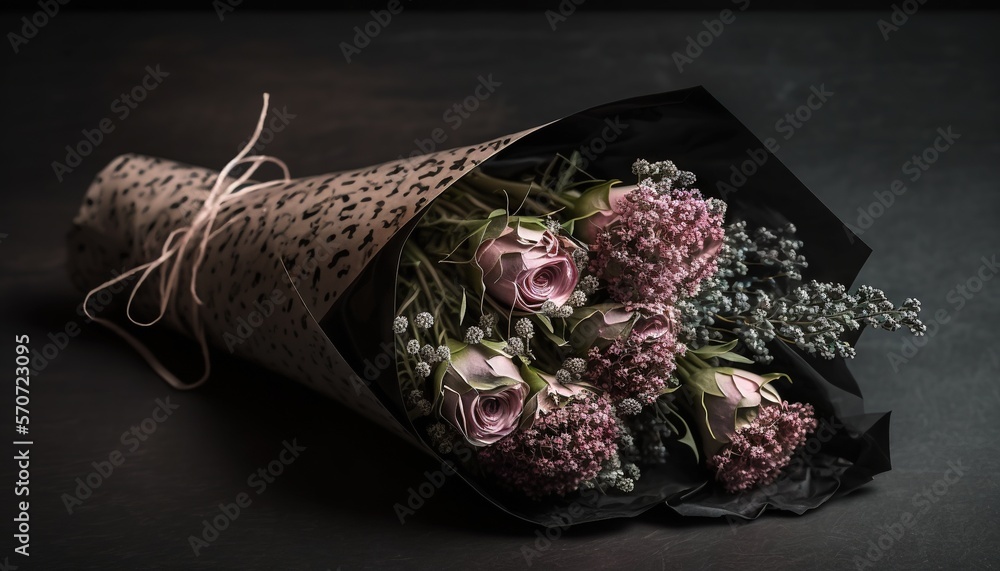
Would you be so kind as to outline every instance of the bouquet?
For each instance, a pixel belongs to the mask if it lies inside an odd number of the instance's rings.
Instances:
[[[110,163],[92,183],[69,237],[70,275],[89,300],[129,286],[126,320],[85,310],[137,348],[163,379],[178,389],[194,388],[210,379],[211,347],[244,357],[329,395],[437,458],[501,509],[547,526],[635,515],[663,503],[681,514],[753,518],[769,508],[801,513],[858,487],[888,468],[888,415],[865,413],[858,386],[844,365],[863,326],[922,334],[916,299],[896,305],[874,287],[847,288],[869,251],[704,89],[696,88],[612,103],[485,143],[343,172],[293,179],[282,160],[249,154],[262,130],[267,104],[246,147],[219,172],[139,155],[123,155]],[[134,331],[159,323],[193,338],[201,348],[202,376],[183,380]],[[720,181],[749,154],[757,168],[737,189]],[[281,170],[276,180],[253,179],[270,162]],[[402,522],[413,510],[396,504]]]
[[[794,224],[752,228],[721,200],[704,196],[696,187],[696,175],[667,160],[634,162],[635,184],[593,179],[579,166],[582,156],[556,157],[531,180],[500,180],[474,170],[430,207],[404,245],[395,298],[400,301],[391,326],[396,334],[400,387],[422,439],[445,456],[463,447],[473,450],[454,459],[504,491],[537,501],[578,496],[587,490],[621,498],[648,497],[651,488],[641,485],[648,470],[656,488],[672,483],[691,487],[673,495],[677,502],[696,489],[710,488],[721,496],[746,499],[794,474],[793,457],[801,460],[807,440],[816,433],[825,403],[791,393],[795,370],[773,366],[772,346],[793,349],[808,359],[847,359],[856,353],[844,336],[866,325],[891,331],[904,327],[918,335],[924,332],[918,300],[908,299],[897,307],[878,289],[865,285],[850,293],[843,284],[805,279],[809,266]],[[689,476],[673,482],[657,468],[664,465]]]

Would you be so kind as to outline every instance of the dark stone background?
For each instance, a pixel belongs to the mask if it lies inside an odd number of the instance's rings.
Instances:
[[[745,526],[718,520],[684,520],[661,508],[629,521],[604,522],[571,528],[532,561],[534,568],[853,568],[871,550],[874,568],[988,568],[996,561],[1000,361],[998,280],[989,280],[959,308],[954,292],[998,252],[998,140],[997,17],[991,13],[918,12],[885,42],[876,25],[892,8],[855,13],[742,13],[681,73],[670,57],[718,13],[587,13],[586,4],[553,32],[542,11],[511,14],[401,13],[348,65],[338,46],[370,18],[366,13],[261,14],[237,9],[220,21],[208,4],[201,12],[79,15],[66,8],[16,53],[4,45],[2,103],[5,131],[0,143],[5,181],[0,212],[0,288],[4,350],[14,353],[13,334],[29,334],[37,350],[69,322],[83,323],[75,311],[83,296],[67,283],[63,239],[88,183],[111,158],[132,151],[219,168],[250,134],[263,90],[295,117],[264,151],[287,160],[294,175],[315,174],[395,159],[440,126],[448,133],[447,146],[469,144],[539,124],[606,101],[703,84],[760,138],[779,137],[779,158],[843,219],[851,223],[900,177],[904,163],[933,143],[937,129],[950,127],[962,137],[862,233],[874,252],[858,281],[882,286],[896,300],[912,295],[922,299],[928,321],[938,312],[946,320],[908,362],[892,364],[887,355],[901,351],[905,335],[867,332],[852,367],[873,411],[892,409],[893,469],[861,491],[801,517],[768,516]],[[216,355],[214,379],[203,389],[179,394],[163,383],[129,347],[95,324],[81,324],[82,331],[36,376],[31,386],[31,558],[12,555],[14,461],[3,461],[3,556],[22,569],[196,569],[517,568],[527,565],[520,550],[536,541],[536,528],[505,515],[456,480],[448,482],[401,526],[392,508],[435,467],[426,457],[332,402],[247,364]],[[186,539],[247,487],[247,476],[277,457],[283,440],[295,438],[308,449],[197,558]],[[157,63],[170,75],[71,173],[58,182],[51,166],[104,117],[114,117],[110,104]],[[60,497],[122,445],[119,437],[167,396],[180,407],[70,516]],[[774,124],[822,84],[835,95],[786,142]],[[444,121],[443,112],[472,93],[481,73],[503,83],[457,130]],[[883,551],[871,549],[909,511],[917,521]],[[4,431],[11,435],[12,388],[3,390]],[[27,11],[2,14],[3,32],[16,30]],[[943,483],[950,462],[966,466],[957,481]],[[934,503],[915,499],[929,489]]]

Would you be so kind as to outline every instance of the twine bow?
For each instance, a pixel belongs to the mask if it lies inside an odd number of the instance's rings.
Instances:
[[[262,110],[253,135],[243,148],[219,173],[211,190],[190,225],[173,230],[167,237],[157,258],[135,267],[92,289],[83,300],[84,313],[94,321],[100,323],[116,333],[136,349],[155,372],[174,388],[183,390],[197,388],[209,378],[211,366],[204,325],[199,317],[199,307],[204,304],[197,292],[197,274],[204,260],[208,244],[211,240],[237,219],[233,217],[215,229],[216,222],[222,208],[233,201],[241,199],[254,192],[289,182],[291,173],[285,163],[277,158],[261,155],[247,156],[261,135],[268,108],[269,94],[264,92]],[[153,326],[165,316],[180,288],[181,278],[180,272],[185,256],[189,250],[195,251],[188,286],[192,299],[190,321],[202,353],[204,372],[198,380],[192,383],[184,383],[164,365],[147,346],[114,322],[91,315],[88,305],[91,298],[100,291],[141,272],[141,276],[132,289],[126,308],[126,317],[135,325],[145,327]],[[162,267],[158,291],[160,301],[158,315],[149,322],[137,321],[131,314],[132,303],[138,291],[153,272]],[[283,178],[242,187],[262,165],[269,162],[282,168]],[[227,183],[228,176],[238,165],[250,164],[244,173]]]

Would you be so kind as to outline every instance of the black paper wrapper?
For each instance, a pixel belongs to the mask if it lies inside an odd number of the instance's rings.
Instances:
[[[847,229],[766,147],[704,88],[695,88],[634,98],[595,107],[541,127],[518,139],[479,166],[484,173],[518,181],[537,172],[557,155],[583,154],[586,172],[596,178],[630,180],[632,163],[640,157],[651,161],[669,159],[698,176],[697,189],[728,202],[727,222],[744,219],[750,227],[796,224],[810,266],[803,278],[852,284],[871,250]],[[810,358],[779,342],[769,346],[775,360],[768,370],[786,372],[795,382],[781,386],[784,399],[812,403],[821,425],[775,484],[740,494],[726,494],[680,445],[670,452],[685,460],[644,469],[634,491],[627,495],[588,493],[536,502],[492,484],[486,476],[469,472],[456,461],[459,477],[503,510],[526,520],[548,526],[562,526],[604,519],[635,516],[662,503],[680,514],[692,516],[755,518],[770,508],[801,514],[836,496],[855,490],[879,473],[889,470],[889,414],[865,414],[859,387],[842,359],[827,361]],[[359,376],[369,359],[394,341],[390,326],[398,300],[394,299],[401,249],[419,219],[418,215],[390,239],[319,323]],[[428,452],[441,461],[454,461],[436,454],[408,420],[394,368],[369,379],[370,388],[408,432],[422,441]],[[743,170],[754,173],[737,186],[731,178],[746,160],[754,163]],[[448,190],[436,200],[448,200]],[[848,341],[856,343],[858,332]]]

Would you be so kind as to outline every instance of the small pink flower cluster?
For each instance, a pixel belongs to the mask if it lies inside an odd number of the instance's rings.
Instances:
[[[587,354],[588,364],[584,379],[606,391],[609,397],[616,403],[625,398],[634,398],[644,405],[654,402],[676,368],[676,357],[685,352],[685,346],[678,341],[674,332],[670,331],[653,340],[643,340],[634,328],[627,338],[618,338],[603,348],[596,346],[591,348]]]
[[[503,483],[536,499],[552,494],[563,495],[575,491],[582,483],[597,477],[604,463],[616,455],[620,430],[610,402],[606,397],[586,393],[564,406],[536,416],[530,428],[519,430],[491,446],[478,449],[478,458],[484,468],[493,473]]]
[[[644,182],[630,192],[618,205],[618,221],[600,231],[590,249],[597,255],[591,261],[590,270],[607,282],[609,295],[630,310],[640,309],[652,313],[661,313],[680,297],[695,295],[701,281],[716,271],[716,256],[724,238],[723,220],[724,209],[720,202],[705,200],[698,190],[677,189],[664,192]]]
[[[758,416],[748,425],[736,430],[727,446],[707,461],[708,466],[716,471],[716,478],[730,494],[756,487],[769,484],[776,480],[781,470],[788,465],[796,449],[805,444],[807,435],[815,429],[817,425],[812,405],[785,401],[780,404],[760,406]]]

